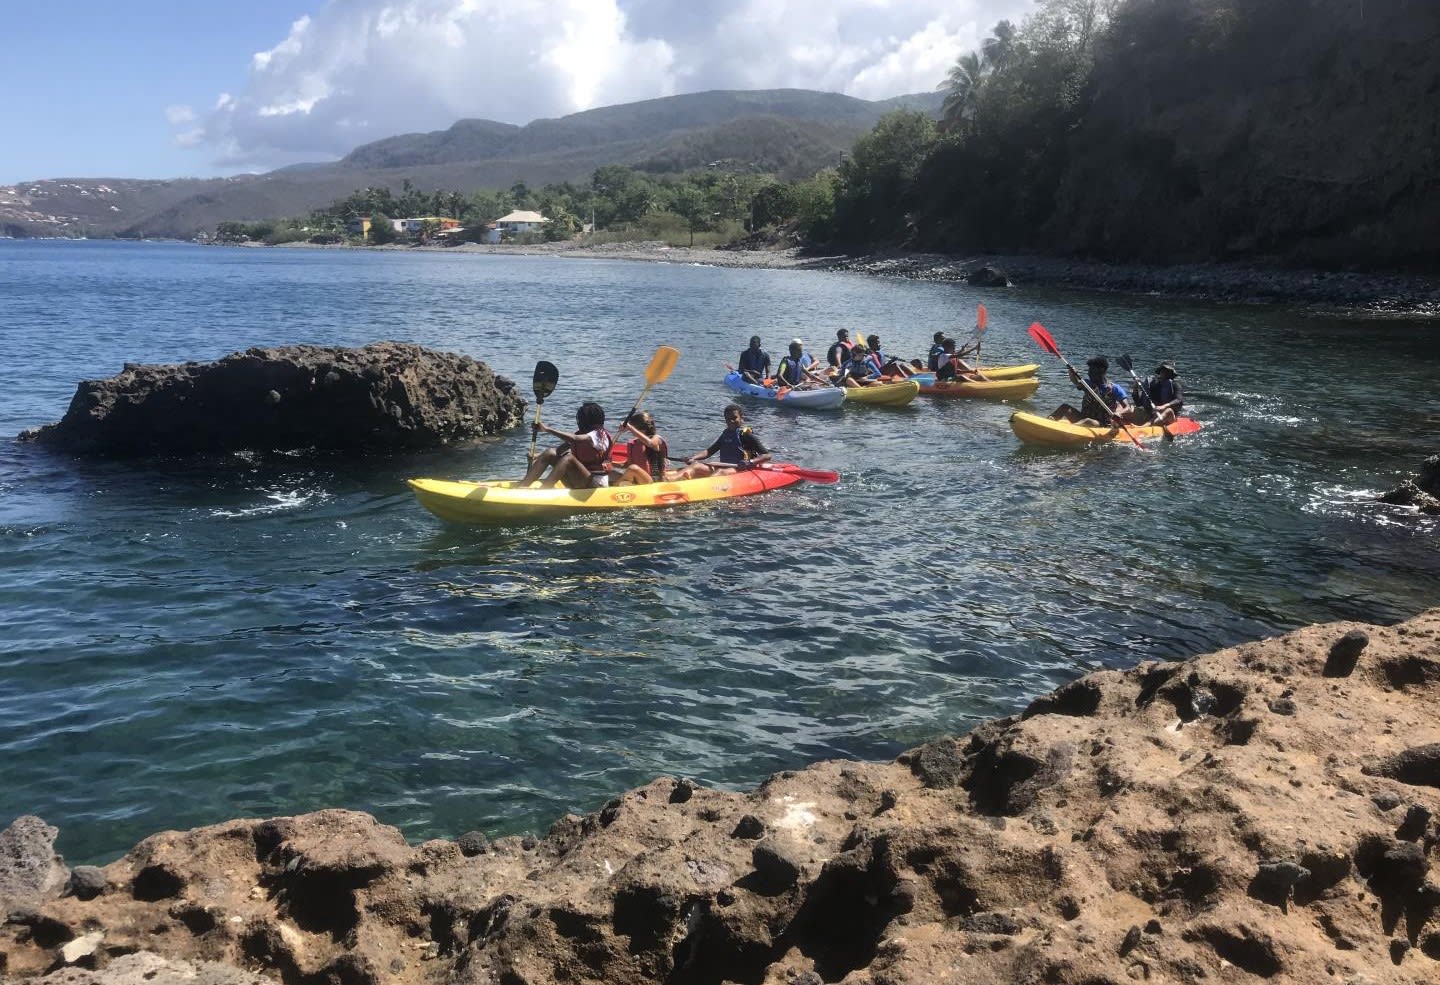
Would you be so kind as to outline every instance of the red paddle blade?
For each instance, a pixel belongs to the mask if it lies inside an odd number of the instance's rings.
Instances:
[[[789,464],[774,465],[766,464],[755,467],[763,470],[784,472],[792,474],[808,481],[824,484],[831,484],[838,483],[840,479],[839,473],[833,471],[808,469]]]
[[[1050,354],[1058,358],[1063,358],[1053,337],[1040,323],[1036,322],[1030,326],[1027,332],[1032,339]]]
[[[985,305],[981,304],[977,306],[977,332],[983,332],[988,326],[988,312]]]

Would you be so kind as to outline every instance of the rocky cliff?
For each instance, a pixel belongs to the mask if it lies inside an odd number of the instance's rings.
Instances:
[[[1197,658],[1092,674],[1035,701],[1021,714],[907,752],[891,763],[829,762],[773,777],[752,793],[729,793],[666,777],[617,797],[594,814],[562,818],[543,839],[467,835],[415,846],[366,815],[339,811],[157,834],[105,868],[58,874],[43,822],[22,818],[9,855],[22,861],[0,933],[0,974],[22,980],[58,969],[49,982],[249,981],[252,974],[287,982],[716,983],[1036,983],[1076,985],[1128,982],[1420,983],[1440,980],[1440,882],[1432,874],[1440,806],[1440,609],[1395,627],[1327,625]]]
[[[81,382],[62,421],[24,433],[19,437],[78,454],[114,456],[216,454],[244,450],[269,451],[312,450],[350,452],[428,448],[499,432],[520,422],[526,405],[513,383],[468,356],[435,352],[408,343],[380,342],[357,349],[305,345],[241,351],[214,362],[173,365],[126,365],[122,372],[107,379]]]

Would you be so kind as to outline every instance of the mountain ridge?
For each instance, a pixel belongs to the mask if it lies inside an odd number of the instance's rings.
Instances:
[[[469,190],[509,186],[519,180],[537,186],[552,182],[585,182],[596,168],[617,163],[659,173],[680,172],[721,159],[738,169],[772,172],[787,178],[803,177],[833,163],[886,112],[895,108],[921,108],[938,115],[940,95],[921,93],[872,102],[841,94],[798,89],[713,90],[603,107],[519,125],[468,117],[443,130],[396,135],[359,146],[338,161],[294,165],[261,174],[209,179],[44,179],[0,187],[0,236],[104,236],[190,238],[224,220],[251,221],[302,214],[368,185],[399,189],[407,179],[419,188]]]

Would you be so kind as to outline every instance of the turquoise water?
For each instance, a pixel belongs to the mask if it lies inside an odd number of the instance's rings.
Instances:
[[[1179,360],[1203,433],[1144,454],[1122,446],[1065,454],[1023,450],[1007,428],[1008,406],[957,401],[807,415],[750,405],[750,423],[783,458],[840,471],[844,481],[727,503],[505,531],[448,529],[418,507],[402,484],[405,476],[490,477],[518,472],[527,439],[521,430],[475,448],[357,462],[240,456],[220,462],[92,463],[0,440],[0,824],[31,811],[58,825],[70,860],[107,860],[155,830],[337,805],[370,811],[414,837],[536,830],[662,772],[738,787],[821,757],[878,758],[1001,713],[1093,666],[1191,654],[1322,619],[1399,619],[1440,602],[1440,530],[1368,500],[1440,447],[1440,325],[1012,288],[1002,292],[831,274],[566,259],[0,241],[0,336],[6,369],[0,436],[60,418],[79,379],[111,375],[127,362],[202,360],[254,345],[405,340],[472,355],[523,382],[541,357],[562,369],[551,418],[592,397],[619,416],[634,400],[656,344],[679,347],[679,367],[648,401],[677,454],[702,449],[721,429],[723,367],[757,331],[776,354],[797,333],[820,351],[840,326],[878,331],[895,350],[920,353],[934,330],[971,324],[978,299],[992,315],[987,350],[996,361],[1046,361],[1035,410],[1069,398],[1062,374],[1023,335],[1031,320],[1044,322],[1073,361],[1097,351]]]

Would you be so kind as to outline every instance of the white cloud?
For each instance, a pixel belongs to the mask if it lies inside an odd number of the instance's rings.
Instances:
[[[704,89],[796,87],[837,91],[870,99],[933,89],[959,54],[975,49],[996,20],[1023,17],[1031,0],[332,0],[316,13],[293,22],[285,39],[252,57],[244,87],[221,96],[197,128],[193,110],[189,118],[171,117],[182,141],[209,146],[223,164],[273,165],[346,153],[361,143],[398,133],[447,127],[459,118],[478,117],[521,123],[593,107]]]
[[[171,105],[164,110],[167,121],[173,126],[182,126],[196,121],[196,113],[190,105]]]

